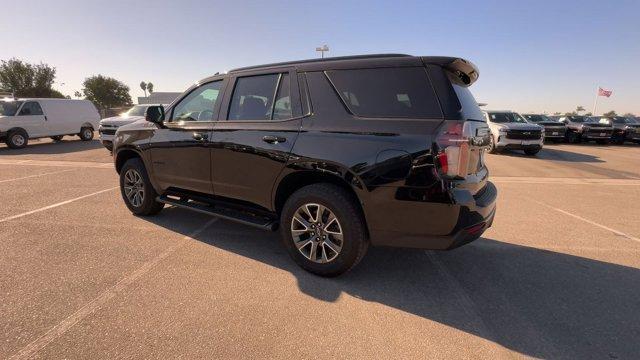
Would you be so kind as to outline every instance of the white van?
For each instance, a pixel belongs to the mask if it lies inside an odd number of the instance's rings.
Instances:
[[[29,139],[49,137],[59,142],[64,135],[77,135],[84,141],[92,140],[94,134],[94,130],[98,128],[100,116],[93,103],[87,100],[57,99],[0,99],[0,141],[5,141],[10,148],[18,149],[26,147]]]

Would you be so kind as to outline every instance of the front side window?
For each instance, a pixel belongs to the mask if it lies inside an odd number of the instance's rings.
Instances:
[[[23,103],[20,101],[0,101],[0,116],[15,116],[17,111]]]
[[[239,121],[244,120],[256,121],[273,120],[279,120],[291,118],[292,114],[290,90],[290,80],[288,74],[270,74],[256,76],[242,77],[238,78],[233,93],[230,105],[227,119]]]
[[[401,118],[442,118],[443,116],[438,100],[427,76],[425,69],[421,67],[411,67],[409,68],[386,68],[341,70],[327,71],[328,76],[346,105],[353,114],[363,117]]]
[[[194,90],[177,104],[174,108],[171,122],[186,121],[213,121],[214,113],[214,109],[221,98],[219,93],[223,82],[220,80],[202,85]]]
[[[43,112],[41,106],[36,102],[31,101],[25,103],[20,111],[19,116],[38,115],[43,115]]]

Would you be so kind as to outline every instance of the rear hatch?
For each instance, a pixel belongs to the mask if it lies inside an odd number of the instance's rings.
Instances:
[[[469,88],[479,77],[478,69],[471,62],[461,59],[450,58],[446,61],[442,58],[435,58],[442,61],[437,64],[443,69],[451,90],[447,102],[452,104],[457,111],[451,111],[445,116],[445,120],[441,126],[435,143],[436,165],[442,178],[450,187],[464,188],[477,195],[486,185],[488,177],[488,170],[484,161],[484,153],[489,141],[489,129],[482,113],[476,101]],[[429,68],[428,62],[434,58],[422,58]],[[443,103],[445,113],[449,106]],[[430,68],[430,74],[434,76],[434,71]]]

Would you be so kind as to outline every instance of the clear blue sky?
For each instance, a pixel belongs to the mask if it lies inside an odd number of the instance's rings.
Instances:
[[[640,62],[640,1],[432,1],[296,1],[108,1],[27,1],[1,0],[2,13],[0,59],[15,57],[32,62],[45,62],[58,68],[57,88],[66,94],[73,94],[86,76],[97,74],[112,76],[128,84],[134,99],[142,93],[138,85],[142,80],[154,82],[156,91],[182,91],[195,81],[217,72],[240,66],[316,57],[315,47],[326,43],[331,47],[330,56],[372,53],[397,52],[418,55],[447,55],[464,57],[474,62],[480,69],[480,79],[472,89],[478,101],[490,103],[488,108],[524,111],[570,111],[580,104],[591,110],[597,85],[614,90],[612,98],[599,98],[599,109],[640,114],[640,86],[637,73]]]

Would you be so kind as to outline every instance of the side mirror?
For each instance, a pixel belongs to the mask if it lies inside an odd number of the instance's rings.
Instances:
[[[146,121],[160,125],[162,125],[163,122],[165,117],[164,107],[162,106],[151,106],[149,107],[148,107],[145,113],[145,119]]]

